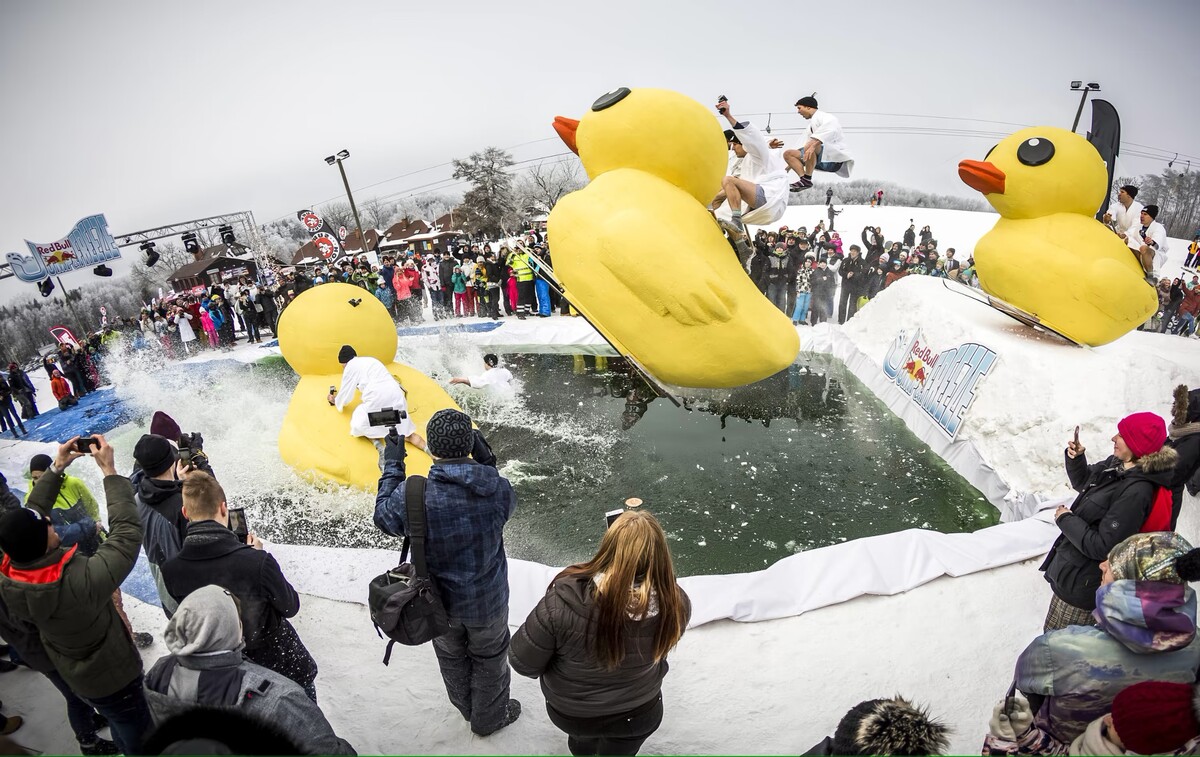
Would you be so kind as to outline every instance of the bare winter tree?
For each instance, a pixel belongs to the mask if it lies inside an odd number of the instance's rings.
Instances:
[[[458,208],[462,201],[461,196],[432,192],[399,199],[397,206],[397,216],[393,223],[402,219],[432,221]]]
[[[569,160],[537,163],[517,179],[516,194],[520,207],[533,214],[548,214],[562,197],[585,186],[586,182],[579,160],[572,155]]]
[[[373,229],[381,231],[387,229],[394,221],[392,220],[396,213],[396,203],[375,197],[359,203],[358,208],[364,230]]]
[[[348,202],[342,201],[333,201],[317,209],[318,214],[327,221],[331,228],[336,232],[341,226],[345,226],[349,232],[353,232],[355,228],[353,213]],[[366,225],[366,219],[362,220]]]
[[[1124,177],[1117,179],[1114,184],[1113,197],[1120,186],[1130,184],[1139,187],[1137,201],[1144,205],[1151,204],[1159,205],[1159,214],[1157,220],[1165,226],[1169,235],[1192,239],[1200,228],[1200,172],[1191,173],[1190,169],[1181,172],[1168,168],[1159,175],[1146,175],[1134,178]]]
[[[170,290],[168,278],[174,271],[187,264],[193,262],[193,258],[181,245],[171,241],[157,242],[156,249],[160,257],[153,267],[147,267],[144,257],[138,258],[134,263],[126,286],[130,288],[145,300],[156,297],[158,288]]]
[[[508,170],[514,163],[512,156],[507,152],[495,147],[488,147],[462,160],[454,160],[454,178],[468,180],[473,187],[465,193],[462,205],[465,230],[474,233],[481,233],[491,236],[501,235],[520,225],[521,216],[513,189],[513,178]]]

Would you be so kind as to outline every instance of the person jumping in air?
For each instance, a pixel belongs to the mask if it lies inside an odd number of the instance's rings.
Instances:
[[[739,232],[744,234],[746,224],[765,225],[778,222],[786,208],[788,197],[786,178],[787,167],[777,151],[772,150],[763,134],[749,121],[739,122],[732,113],[727,100],[721,96],[716,106],[733,128],[725,131],[725,138],[734,155],[730,162],[729,173],[722,181],[722,188],[709,206],[714,213],[724,204],[728,204],[731,225]]]
[[[834,173],[849,179],[854,161],[847,148],[839,120],[831,114],[818,110],[818,103],[814,96],[805,96],[795,103],[797,110],[808,122],[803,145],[799,150],[784,150],[783,157],[785,163],[801,178],[790,185],[791,191],[802,191],[813,186],[812,175],[815,170]]]

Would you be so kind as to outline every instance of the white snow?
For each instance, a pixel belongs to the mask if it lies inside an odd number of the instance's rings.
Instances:
[[[865,596],[777,620],[740,624],[723,619],[690,629],[673,655],[664,688],[665,716],[661,730],[647,742],[644,753],[798,753],[830,733],[843,713],[860,700],[901,693],[927,705],[954,728],[951,753],[972,753],[979,748],[994,702],[1005,694],[1016,655],[1039,632],[1050,594],[1032,559],[956,578],[941,577],[894,596]],[[1060,451],[1076,423],[1091,454],[1102,455],[1119,416],[1144,409],[1167,415],[1173,383],[1200,384],[1200,341],[1135,332],[1103,348],[1086,350],[1040,336],[995,311],[947,291],[939,281],[909,277],[889,289],[844,327],[834,327],[876,364],[902,325],[917,322],[932,343],[946,349],[968,339],[987,344],[1000,353],[1000,363],[984,381],[960,433],[1012,488],[1052,496],[1065,493]],[[380,664],[383,648],[359,603],[326,598],[339,586],[344,600],[354,598],[382,556],[377,550],[343,551],[281,546],[274,547],[306,600],[296,625],[322,668],[317,683],[321,704],[337,730],[363,753],[564,753],[566,738],[549,723],[536,682],[514,676],[513,693],[526,705],[520,721],[489,739],[476,738],[445,699],[431,648],[397,649],[389,669]],[[61,698],[40,676],[22,670],[0,676],[4,712],[27,718],[16,741],[47,752],[74,752]],[[846,207],[837,224],[857,232],[867,223],[883,226],[887,239],[899,239],[910,218],[932,226],[941,248],[955,246],[965,260],[973,243],[998,217],[990,214],[883,207]],[[846,576],[867,571],[904,577],[920,562],[903,550],[871,548],[873,541],[862,540],[797,554],[787,560],[817,557],[821,569],[793,592],[826,582],[841,592]],[[523,325],[520,342],[596,343],[575,320],[556,318]],[[766,583],[762,573],[688,581],[700,607],[727,582],[749,601],[743,580]],[[160,635],[164,620],[157,608],[126,599],[136,628]],[[11,472],[44,446],[10,442],[0,448],[0,467]],[[527,597],[550,568],[533,565],[531,570],[514,570],[514,596]],[[825,215],[822,206],[791,207],[782,223],[812,226]],[[1195,499],[1188,497],[1179,531],[1195,543],[1200,535]],[[504,346],[506,325],[485,335],[463,335],[464,342]],[[995,527],[1039,529],[1048,545],[1053,526],[1033,521]],[[1171,265],[1179,265],[1185,245],[1172,243]],[[165,651],[160,641],[144,654],[148,664]],[[802,342],[815,340],[812,330],[801,328]],[[572,331],[555,337],[559,324]],[[233,354],[262,355],[243,348]],[[804,597],[781,596],[788,604]]]

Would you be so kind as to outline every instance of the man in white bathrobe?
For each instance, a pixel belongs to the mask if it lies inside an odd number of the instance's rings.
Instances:
[[[499,366],[499,359],[497,355],[491,353],[484,355],[484,363],[485,369],[483,373],[477,376],[463,377],[452,377],[449,383],[469,386],[476,389],[486,388],[495,393],[506,393],[512,391],[511,383],[513,376],[509,370]]]
[[[343,344],[338,355],[339,362],[345,366],[341,386],[336,393],[328,395],[328,400],[340,413],[352,401],[357,391],[362,393],[362,400],[353,412],[350,425],[350,435],[369,438],[378,448],[382,448],[382,440],[388,435],[390,428],[386,426],[371,426],[367,414],[390,408],[404,413],[404,417],[396,427],[398,434],[404,437],[415,447],[424,451],[426,447],[424,438],[417,433],[415,425],[407,415],[406,395],[398,381],[379,360],[369,356],[359,357],[351,346]]]
[[[730,110],[728,101],[721,99],[716,107],[733,127],[724,134],[734,156],[730,163],[729,174],[722,180],[722,188],[709,207],[715,212],[727,203],[730,223],[740,232],[744,232],[746,224],[769,225],[779,220],[786,209],[788,200],[787,167],[778,151],[771,148],[762,133],[750,122],[739,122]]]
[[[846,147],[843,131],[839,120],[831,114],[819,110],[817,100],[812,96],[806,96],[796,102],[797,111],[809,122],[803,138],[804,142],[800,150],[784,150],[783,158],[790,169],[795,171],[800,178],[790,186],[791,191],[800,191],[813,187],[812,174],[816,170],[834,173],[848,179],[855,161]]]

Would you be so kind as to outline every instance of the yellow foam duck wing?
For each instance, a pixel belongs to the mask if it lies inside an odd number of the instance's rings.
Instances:
[[[1156,291],[1146,281],[1140,264],[1122,239],[1093,218],[1104,197],[1108,177],[1105,164],[1093,146],[1077,134],[1054,127],[1032,127],[1014,133],[995,146],[982,161],[964,160],[958,166],[962,181],[983,194],[1002,218],[975,246],[974,257],[981,287],[988,293],[1037,316],[1042,322],[1079,342],[1094,346],[1109,343],[1145,322],[1158,306]]]
[[[667,90],[622,88],[599,98],[581,121],[558,117],[554,127],[572,149],[577,151],[592,182],[584,189],[567,195],[556,204],[548,219],[548,235],[556,273],[576,305],[617,348],[635,357],[658,380],[689,387],[730,387],[763,379],[793,363],[799,350],[799,338],[788,317],[771,304],[751,282],[706,207],[717,192],[728,161],[723,135],[711,113],[694,100]]]
[[[349,433],[351,413],[360,401],[356,398],[340,413],[326,401],[330,386],[340,386],[342,369],[336,358],[341,345],[350,344],[359,355],[375,357],[398,379],[406,392],[409,416],[422,432],[431,416],[440,409],[459,407],[438,383],[410,366],[395,362],[397,339],[395,327],[383,304],[360,287],[332,282],[303,291],[282,313],[279,323],[279,345],[284,357],[301,378],[287,409],[279,437],[279,448],[282,459],[304,477],[374,491],[379,481],[378,453],[372,443]],[[407,445],[406,473],[425,475],[433,461],[423,452]]]

